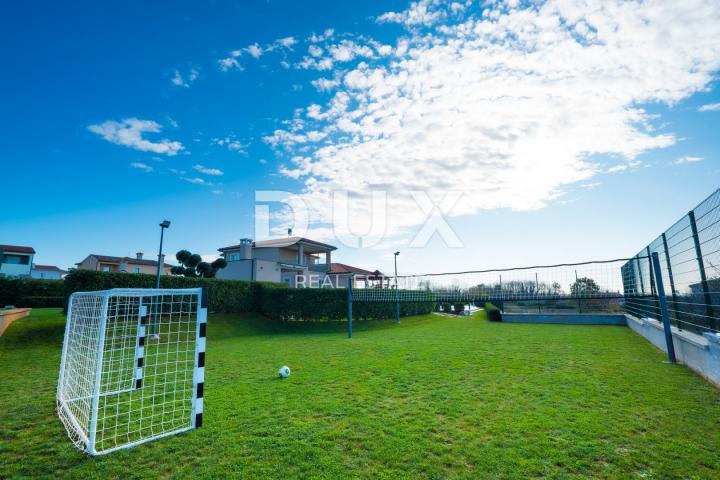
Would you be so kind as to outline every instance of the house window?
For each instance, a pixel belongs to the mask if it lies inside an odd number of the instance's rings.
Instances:
[[[110,266],[106,265],[102,267],[102,271],[105,272],[110,272]]]
[[[133,273],[140,273],[140,267],[134,267],[133,269]]]
[[[234,254],[231,254],[230,257],[230,261],[232,262],[236,262],[240,260],[240,254],[236,254],[238,253]]]
[[[9,254],[4,255],[3,263],[21,265],[25,265],[29,264],[29,256]]]

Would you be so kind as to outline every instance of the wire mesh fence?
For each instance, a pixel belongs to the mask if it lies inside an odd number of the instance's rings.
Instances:
[[[481,305],[485,302],[493,302],[508,312],[535,311],[550,313],[577,312],[621,312],[623,303],[627,300],[625,290],[628,280],[623,278],[621,268],[629,259],[612,260],[540,266],[430,274],[396,276],[373,284],[363,284],[364,288],[354,288],[351,295],[353,302],[434,302],[438,304],[471,304]],[[647,296],[653,295],[640,288],[633,288],[632,295]]]
[[[668,298],[670,322],[678,328],[698,333],[719,331],[720,319],[720,188],[712,194],[622,266],[622,277],[627,299],[625,303],[625,311],[635,317],[660,319],[660,308],[656,293],[656,285],[649,258],[653,252],[658,253],[663,283]]]

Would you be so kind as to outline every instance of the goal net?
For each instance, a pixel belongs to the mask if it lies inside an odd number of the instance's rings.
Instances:
[[[57,410],[71,440],[77,447],[91,455],[99,455],[198,427],[202,425],[207,294],[205,289],[117,289],[93,292],[77,292],[70,296],[57,393]]]

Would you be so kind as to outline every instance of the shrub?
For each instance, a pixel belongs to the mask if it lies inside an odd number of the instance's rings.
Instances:
[[[57,280],[37,279],[22,277],[24,278],[16,278],[0,277],[0,306],[11,305],[19,307],[39,307],[43,306],[54,307],[63,307],[63,280]]]
[[[212,278],[195,278],[165,275],[161,277],[161,288],[186,288],[209,287],[208,297],[209,303],[208,307],[211,312],[233,313],[257,311],[259,306],[258,301],[259,289],[264,288],[269,290],[280,289],[287,289],[285,284],[266,282],[257,282],[234,280],[224,280]],[[88,270],[73,270],[66,276],[64,293],[65,305],[70,294],[79,291],[93,291],[117,288],[154,288],[156,279],[154,275],[145,274],[100,272]]]
[[[502,320],[502,313],[500,309],[493,304],[488,302],[484,304],[484,306],[487,316],[490,321],[501,322]]]

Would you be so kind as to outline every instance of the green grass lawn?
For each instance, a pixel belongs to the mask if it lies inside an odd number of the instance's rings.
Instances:
[[[54,402],[64,321],[58,309],[37,309],[30,318],[16,322],[0,340],[0,478],[134,478],[179,477],[206,478],[556,478],[720,478],[720,392],[686,368],[663,363],[664,354],[625,327],[498,324],[487,322],[482,313],[470,318],[451,318],[435,315],[404,319],[402,325],[357,323],[354,339],[347,340],[343,325],[271,326],[253,315],[210,315],[208,330],[204,428],[96,458],[85,457],[71,445],[55,413]],[[276,369],[286,363],[294,371],[288,380],[276,379]]]

